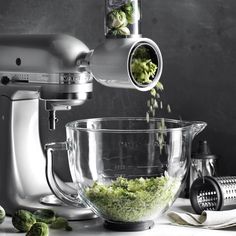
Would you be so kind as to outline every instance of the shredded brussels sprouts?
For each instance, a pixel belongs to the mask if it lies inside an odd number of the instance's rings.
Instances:
[[[136,81],[141,84],[147,84],[151,82],[152,82],[151,78],[154,78],[157,68],[157,65],[152,62],[151,59],[134,59],[132,62],[131,67],[132,73]]]
[[[85,192],[86,196],[95,208],[104,215],[110,220],[127,222],[138,221],[142,219],[143,217],[147,217],[155,212],[158,214],[162,212],[166,207],[172,203],[179,188],[180,184],[180,180],[177,178],[170,177],[167,175],[160,177],[142,178],[128,179],[123,177],[119,177],[109,185],[106,185],[98,182],[94,182],[92,186],[87,188]]]
[[[151,57],[147,48],[143,46],[139,46],[141,47],[137,48],[132,58],[131,67],[131,71],[134,78],[138,83],[143,84],[147,84],[152,82],[152,78],[154,78],[158,67],[157,66],[157,65],[152,62]]]

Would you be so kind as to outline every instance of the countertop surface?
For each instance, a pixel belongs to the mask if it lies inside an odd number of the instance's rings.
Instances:
[[[61,230],[54,230],[50,229],[50,236],[62,235],[75,236],[109,236],[156,236],[160,235],[163,236],[167,235],[180,236],[201,236],[205,235],[210,236],[215,236],[222,235],[220,236],[234,235],[236,236],[236,227],[222,230],[211,230],[192,227],[172,225],[165,214],[157,220],[155,225],[152,229],[144,231],[134,232],[117,232],[108,230],[103,227],[103,221],[99,218],[91,220],[85,221],[73,221],[69,223],[73,227],[73,231],[68,232]],[[6,217],[4,223],[0,225],[0,235],[12,236],[16,236],[25,235],[24,233],[20,233],[15,230],[12,225],[10,217]],[[170,210],[179,211],[191,211],[190,201],[187,199],[178,198]]]

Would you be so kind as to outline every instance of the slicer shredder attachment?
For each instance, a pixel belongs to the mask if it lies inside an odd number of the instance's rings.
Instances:
[[[141,91],[147,91],[155,87],[161,76],[163,63],[160,50],[155,42],[147,38],[142,38],[134,24],[129,23],[129,35],[119,35],[119,37],[107,37],[102,44],[98,45],[94,50],[90,50],[84,43],[73,37],[65,35],[32,35],[28,34],[16,35],[0,35],[0,151],[0,203],[9,215],[13,214],[14,210],[21,208],[31,210],[46,207],[53,207],[41,204],[39,199],[52,199],[44,196],[52,193],[48,185],[45,174],[45,156],[42,147],[39,132],[39,101],[45,102],[45,110],[49,112],[49,130],[55,130],[57,120],[56,111],[69,111],[71,107],[81,105],[92,97],[93,85],[93,78],[105,86],[117,88],[132,88]],[[138,83],[132,72],[132,61],[135,51],[141,47],[147,49],[151,60],[157,65],[157,70],[148,83]],[[58,214],[67,213],[66,217],[71,219],[75,218],[85,219],[94,217],[90,210],[82,207],[80,211],[76,210],[77,214],[74,218],[73,209],[57,207]],[[139,1],[133,0],[110,1],[113,10],[115,1],[120,6],[127,3],[133,3],[127,7],[131,10],[135,7],[135,23],[137,19],[137,12],[140,12]],[[55,175],[58,184],[61,180]]]
[[[214,211],[222,210],[234,207],[236,207],[236,176],[213,177],[211,176],[205,176],[199,178],[194,181],[191,187],[190,192],[190,198],[191,204],[195,212],[199,214],[205,210],[216,210]]]

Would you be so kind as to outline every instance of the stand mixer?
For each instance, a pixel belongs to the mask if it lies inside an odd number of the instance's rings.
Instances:
[[[45,176],[45,158],[40,139],[39,130],[39,101],[44,100],[45,108],[49,114],[49,130],[55,130],[57,121],[56,112],[60,110],[69,111],[71,107],[81,105],[88,99],[92,98],[93,84],[93,78],[103,85],[118,88],[132,88],[142,91],[147,91],[153,88],[158,81],[162,72],[162,58],[161,53],[156,43],[149,39],[143,38],[138,34],[128,36],[108,38],[94,50],[90,50],[82,41],[67,35],[0,35],[0,141],[0,203],[5,209],[8,215],[12,215],[16,209],[22,208],[31,210],[35,209],[48,208],[54,209],[58,214],[63,215],[71,219],[86,219],[94,217],[89,209],[81,207],[80,211],[76,208],[62,205],[58,207],[58,202],[44,197],[52,194]],[[153,59],[159,67],[151,83],[147,84],[140,84],[136,82],[131,73],[131,61],[133,53],[140,46],[149,48]]]

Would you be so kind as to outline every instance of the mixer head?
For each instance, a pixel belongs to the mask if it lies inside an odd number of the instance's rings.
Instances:
[[[7,96],[12,97],[11,90],[32,90],[39,91],[38,97],[46,101],[46,108],[49,112],[49,119],[50,129],[54,129],[56,120],[55,111],[60,110],[69,110],[73,106],[83,104],[87,99],[91,98],[92,88],[92,75],[83,68],[78,68],[76,61],[84,57],[89,51],[86,45],[76,38],[65,35],[4,35],[0,37],[0,49],[1,53],[0,58],[0,74],[1,82],[4,88],[1,92],[6,94]],[[24,100],[24,97],[19,98]]]

